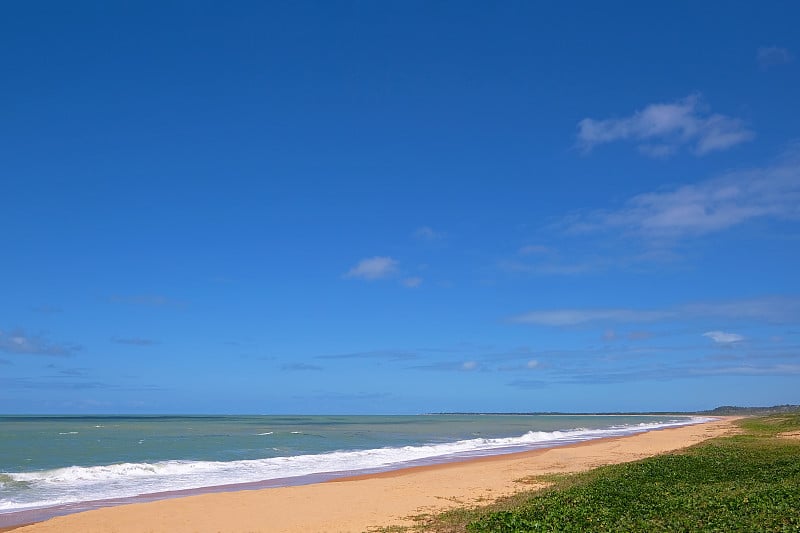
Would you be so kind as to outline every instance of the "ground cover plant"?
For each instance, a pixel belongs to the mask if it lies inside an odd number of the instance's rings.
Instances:
[[[609,466],[578,474],[546,477],[554,484],[547,489],[520,494],[497,502],[489,507],[450,511],[434,516],[419,517],[419,523],[410,530],[443,532],[496,533],[557,531],[800,531],[800,412],[748,418],[738,422],[744,431],[739,435],[716,438],[678,453],[662,455],[631,463]]]

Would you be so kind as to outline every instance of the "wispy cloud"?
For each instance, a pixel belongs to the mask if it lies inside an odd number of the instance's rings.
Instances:
[[[318,371],[323,370],[321,366],[305,363],[299,362],[301,363],[289,363],[281,365],[281,370],[286,371]]]
[[[600,261],[594,260],[577,263],[572,263],[564,262],[554,257],[551,257],[544,261],[532,262],[509,259],[502,260],[497,263],[497,267],[502,271],[514,274],[559,275],[557,276],[572,276],[579,275],[604,268],[606,261]]]
[[[530,244],[521,247],[518,251],[519,254],[524,256],[533,255],[549,255],[555,252],[549,247],[541,245],[534,245]]]
[[[470,360],[465,361],[454,361],[436,362],[428,364],[415,366],[410,368],[420,370],[427,370],[453,372],[468,372],[482,370],[483,366],[478,361]]]
[[[62,344],[51,342],[43,334],[29,334],[22,330],[15,330],[8,332],[0,331],[0,351],[13,354],[57,356],[68,356],[81,349],[80,345],[70,344]]]
[[[324,391],[325,392],[317,392],[310,397],[318,400],[351,401],[358,405],[363,405],[363,402],[367,402],[381,400],[386,400],[392,398],[393,395],[387,392],[356,392],[348,393]],[[308,399],[309,397],[301,396],[295,396],[295,398]]]
[[[800,297],[786,296],[779,297],[766,297],[714,302],[697,302],[682,306],[681,311],[688,317],[717,317],[722,319],[741,320],[779,324],[787,324],[796,323],[800,318]]]
[[[751,376],[776,375],[780,376],[785,375],[800,375],[800,364],[784,364],[762,365],[751,365],[746,364],[735,366],[722,366],[705,369],[701,369],[693,372],[694,375],[701,377],[712,375],[746,375]]]
[[[446,237],[446,233],[432,229],[432,227],[424,226],[419,228],[414,232],[414,236],[418,239],[426,241],[435,241],[443,239]]]
[[[797,345],[768,341],[767,333],[751,339],[733,330],[692,331],[684,325],[677,334],[670,337],[674,341],[666,345],[634,344],[593,345],[572,350],[552,352],[544,348],[534,360],[542,363],[527,372],[520,364],[509,367],[500,367],[496,370],[512,370],[514,379],[506,384],[515,388],[536,389],[559,385],[608,384],[656,381],[664,382],[720,376],[751,376],[800,375],[800,357]],[[694,335],[704,336],[714,347],[696,341]],[[690,316],[689,324],[696,324],[700,316]],[[749,318],[746,323],[750,328],[755,325]],[[738,349],[720,350],[734,346]],[[615,333],[616,338],[622,337]]]
[[[113,295],[110,299],[113,303],[117,303],[131,305],[151,307],[184,307],[187,303],[180,300],[173,299],[162,295],[146,294],[141,295]]]
[[[520,362],[512,364],[501,364],[494,367],[494,370],[502,372],[529,372],[534,370],[538,372],[545,368],[545,365],[537,359],[530,359],[526,361],[524,360]]]
[[[395,275],[398,270],[398,261],[388,256],[377,256],[364,259],[360,261],[345,274],[345,278],[354,278],[368,280],[370,281],[389,277]]]
[[[89,375],[89,370],[86,368],[69,368],[63,369],[58,371],[58,377],[65,377],[63,376],[72,377],[85,377]]]
[[[736,170],[693,183],[654,190],[631,197],[615,208],[578,211],[557,218],[541,229],[547,240],[560,243],[557,248],[539,243],[521,246],[512,255],[498,259],[495,263],[497,270],[510,275],[557,276],[583,276],[616,269],[646,270],[665,265],[682,265],[687,261],[686,250],[705,239],[745,226],[767,228],[769,238],[792,236],[800,215],[800,140],[789,143],[779,155],[763,166]]]
[[[518,249],[515,257],[502,259],[497,262],[497,267],[502,271],[513,274],[561,275],[566,276],[578,275],[603,268],[603,263],[606,259],[599,257],[587,258],[579,262],[572,262],[564,258],[559,250],[553,247],[536,244],[529,244]]]
[[[85,374],[69,374],[65,372],[60,375],[47,378],[0,378],[0,390],[7,389],[50,390],[108,390],[131,391],[139,392],[144,391],[157,391],[170,390],[162,387],[147,385],[123,386],[97,381],[92,381],[80,380],[74,381],[71,379],[85,377]]]
[[[792,62],[793,58],[788,49],[775,46],[763,46],[758,48],[757,53],[757,62],[762,70],[766,70],[773,67],[778,66]]]
[[[670,311],[630,309],[616,308],[618,309],[558,309],[534,311],[511,317],[510,322],[549,326],[572,326],[586,323],[605,322],[619,322],[623,323],[640,322],[651,322],[675,315]]]
[[[575,326],[584,324],[641,323],[663,321],[695,319],[701,317],[734,320],[743,320],[762,323],[792,323],[800,318],[800,297],[764,297],[758,298],[720,302],[696,302],[669,308],[657,309],[616,308],[598,309],[582,309],[578,308],[537,310],[509,317],[509,322],[544,326]]]
[[[772,165],[762,168],[735,172],[716,178],[676,188],[637,195],[626,202],[622,208],[615,210],[597,210],[570,216],[562,221],[562,228],[571,233],[616,231],[652,239],[678,238],[704,235],[726,230],[755,219],[800,219],[800,143],[795,143]]]
[[[710,114],[698,95],[691,95],[675,102],[652,104],[628,117],[616,119],[597,120],[590,118],[585,118],[578,123],[578,143],[585,153],[600,145],[617,141],[631,141],[636,143],[640,152],[651,157],[664,157],[672,155],[684,146],[689,146],[696,155],[704,155],[713,151],[724,150],[754,138],[754,133],[745,126],[742,120],[719,114]]]
[[[131,338],[113,337],[112,341],[119,344],[139,346],[150,346],[158,344],[158,341],[150,339],[145,338],[141,338],[135,337]]]
[[[75,382],[62,380],[46,380],[26,378],[0,378],[0,388],[7,389],[51,390],[85,390],[104,389],[115,388],[108,384],[94,381],[79,381]]]
[[[423,280],[421,277],[414,276],[414,277],[405,278],[402,283],[405,286],[409,288],[417,288],[422,284]]]
[[[522,389],[539,389],[561,384],[583,385],[590,384],[605,384],[628,383],[646,381],[669,381],[704,378],[715,376],[757,376],[780,375],[800,375],[800,364],[788,363],[775,363],[757,364],[753,362],[743,362],[736,364],[703,365],[696,362],[683,362],[678,364],[655,363],[646,365],[622,367],[604,367],[600,365],[594,365],[588,368],[571,368],[549,373],[541,378],[520,378],[507,382],[509,386]]]
[[[708,338],[719,344],[727,345],[740,342],[744,340],[744,337],[741,335],[733,333],[729,333],[721,331],[710,331],[702,334],[703,336]]]
[[[54,314],[62,312],[64,310],[60,307],[51,305],[41,305],[33,308],[33,310],[39,313],[46,314]]]
[[[372,350],[374,351],[357,352],[316,356],[317,359],[380,359],[394,361],[403,361],[415,359],[419,356],[416,352],[400,350]]]
[[[545,379],[515,379],[508,383],[509,386],[521,389],[528,390],[534,390],[548,388],[551,384],[551,382]]]

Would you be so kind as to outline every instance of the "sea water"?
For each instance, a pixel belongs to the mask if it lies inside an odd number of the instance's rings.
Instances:
[[[213,487],[223,490],[232,484],[244,489],[249,482],[255,487],[282,486],[314,482],[341,476],[390,470],[415,465],[452,461],[470,457],[508,453],[703,422],[709,419],[686,416],[548,415],[419,415],[411,416],[66,416],[0,416],[0,523],[25,510],[54,508],[53,515],[92,507],[75,504],[104,500],[114,500]]]

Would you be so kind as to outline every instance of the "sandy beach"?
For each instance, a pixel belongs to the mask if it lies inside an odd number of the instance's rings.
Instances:
[[[605,439],[549,449],[469,460],[462,462],[410,468],[379,474],[347,478],[311,485],[257,490],[207,494],[105,508],[60,517],[14,529],[15,533],[57,532],[61,533],[206,532],[363,532],[376,527],[411,523],[409,517],[422,513],[454,507],[484,503],[534,486],[521,480],[533,475],[581,471],[603,465],[631,461],[684,448],[710,438],[735,432],[731,417],[707,423],[648,432],[626,437]]]

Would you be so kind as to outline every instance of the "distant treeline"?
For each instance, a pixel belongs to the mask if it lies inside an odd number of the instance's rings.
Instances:
[[[429,413],[435,415],[716,415],[720,416],[737,415],[765,415],[776,414],[800,411],[800,405],[787,404],[768,407],[721,406],[711,410],[695,411],[661,411],[639,412],[557,412],[553,411],[543,412],[451,412]]]
[[[800,410],[800,405],[795,405],[788,404],[768,407],[750,407],[728,406],[721,406],[709,411],[703,411],[697,413],[699,414],[724,415],[766,415],[792,412]]]

